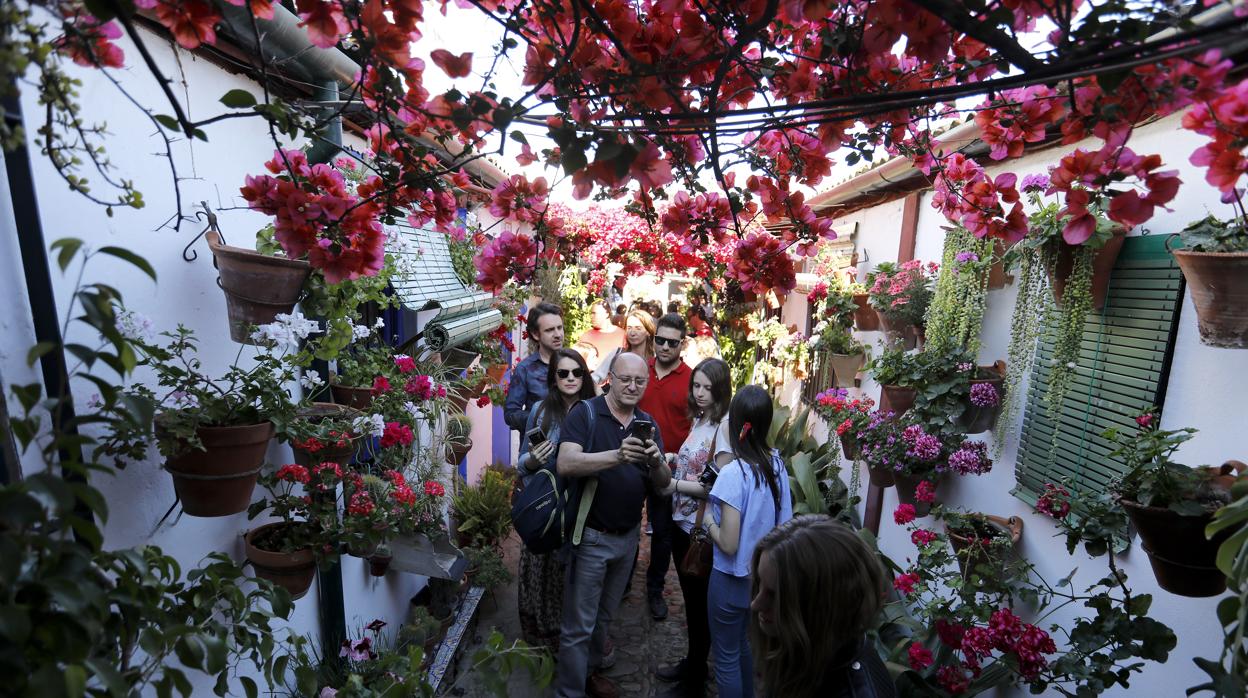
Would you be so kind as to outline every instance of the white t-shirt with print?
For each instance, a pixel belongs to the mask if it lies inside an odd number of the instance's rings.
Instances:
[[[717,424],[701,418],[694,423],[688,436],[677,453],[676,466],[673,475],[673,479],[697,482],[709,462],[720,453],[731,453],[726,434],[727,424],[727,416]],[[673,520],[687,533],[692,531],[699,506],[704,500],[677,493],[673,495]],[[704,524],[710,521],[709,507],[704,517]]]

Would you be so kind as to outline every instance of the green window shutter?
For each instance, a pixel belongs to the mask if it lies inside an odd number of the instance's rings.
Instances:
[[[1081,491],[1102,491],[1125,470],[1122,461],[1108,457],[1113,447],[1099,435],[1109,427],[1136,428],[1133,418],[1149,407],[1163,403],[1173,337],[1182,293],[1182,275],[1165,245],[1167,235],[1153,235],[1126,239],[1112,274],[1107,300],[1101,312],[1092,311],[1085,323],[1076,375],[1061,407],[1056,426],[1050,418],[1044,401],[1053,347],[1053,327],[1044,328],[1033,367],[1017,461],[1015,495],[1033,504],[1046,483],[1067,479]],[[1058,430],[1056,451],[1050,456],[1054,428]]]

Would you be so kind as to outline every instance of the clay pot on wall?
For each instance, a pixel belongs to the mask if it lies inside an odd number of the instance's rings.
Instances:
[[[1207,345],[1232,348],[1248,348],[1248,253],[1209,253],[1172,250],[1186,280],[1187,288],[1196,311],[1201,341]]]
[[[868,479],[870,484],[883,488],[893,487],[896,483],[896,478],[895,471],[890,468],[871,464],[864,461],[868,472]]]
[[[313,452],[292,445],[295,463],[307,467],[311,467],[322,462],[351,463],[359,446],[358,441],[353,441],[344,447],[327,444],[321,449]],[[297,418],[314,422],[327,418],[352,417],[363,416],[360,411],[349,406],[333,403],[316,402],[297,411]]]
[[[1212,513],[1195,516],[1183,516],[1167,508],[1146,506],[1122,497],[1120,501],[1140,538],[1141,546],[1147,554],[1156,579],[1161,588],[1177,595],[1192,597],[1206,597],[1220,595],[1226,588],[1226,579],[1215,563],[1218,546],[1235,532],[1229,528],[1210,539],[1205,538],[1205,527],[1212,519]]]
[[[991,560],[989,553],[991,547],[981,542],[986,539],[999,538],[1008,539],[1012,546],[1017,546],[1021,539],[1024,525],[1023,520],[1015,515],[1008,518],[991,515],[983,515],[983,528],[988,530],[956,530],[946,527],[946,532],[964,577],[981,566],[989,564]]]
[[[348,386],[337,383],[331,382],[330,388],[333,399],[336,404],[348,406],[360,410],[368,410],[371,406],[373,397],[371,387],[362,387]]]
[[[853,299],[857,307],[854,313],[854,319],[855,327],[861,331],[877,331],[880,327],[880,318],[877,312],[869,303],[869,294],[863,293],[859,294],[854,294]]]
[[[976,434],[985,432],[994,428],[1000,412],[1001,406],[1004,401],[1004,390],[1005,364],[1002,360],[991,366],[977,366],[975,376],[970,381],[972,389],[978,384],[985,384],[992,385],[998,397],[996,404],[982,407],[974,405],[970,400],[969,396],[963,400],[964,410],[959,419],[959,423],[965,430],[967,434]]]
[[[855,434],[851,433],[847,433],[838,437],[840,441],[842,450],[845,458],[851,461],[857,461],[859,454],[859,448]]]
[[[918,485],[925,480],[930,482],[938,491],[940,482],[943,478],[942,474],[932,472],[921,476],[896,474],[895,479],[899,501],[913,506],[918,517],[926,517],[930,512],[932,503],[917,500],[915,496]]]
[[[216,231],[209,231],[205,237],[214,256],[214,263],[219,271],[219,283],[226,297],[231,339],[239,343],[254,344],[250,337],[252,326],[272,323],[278,313],[290,313],[302,294],[304,282],[312,270],[308,262],[263,254],[252,250],[224,245]]]
[[[393,556],[388,552],[380,550],[368,558],[370,575],[376,577],[383,577],[389,569]]]
[[[914,406],[917,396],[917,390],[913,388],[890,385],[881,385],[881,396],[879,402],[879,409],[883,412],[893,411],[898,418]]]
[[[1125,230],[1114,234],[1095,255],[1093,261],[1093,277],[1091,285],[1091,292],[1094,309],[1099,310],[1103,308],[1107,295],[1113,269],[1125,239]],[[1050,279],[1055,301],[1061,305],[1066,282],[1073,270],[1074,256],[1078,247],[1061,242],[1057,260],[1051,273]]]
[[[311,549],[304,549],[288,553],[278,552],[265,549],[266,541],[279,536],[282,528],[292,525],[284,522],[277,522],[264,525],[247,533],[244,537],[246,559],[250,562],[257,577],[266,579],[287,589],[290,593],[293,599],[299,599],[307,593],[316,570],[316,561]]]
[[[1001,240],[995,240],[994,245],[994,261],[989,270],[987,283],[990,290],[1003,288],[1009,283],[1013,281],[1013,277],[1005,272],[1003,256],[1006,248]]]
[[[880,325],[887,342],[895,346],[899,345],[903,349],[908,351],[919,347],[923,333],[923,328],[917,325],[890,317],[889,313],[879,313]]]
[[[252,425],[198,428],[197,434],[206,450],[186,449],[180,455],[166,459],[165,468],[172,476],[175,490],[186,515],[201,517],[216,517],[232,515],[246,510],[251,501],[252,495],[269,441],[274,435],[274,425],[270,422]]]
[[[856,354],[830,354],[826,355],[833,369],[835,387],[842,388],[850,388],[855,387],[857,374],[865,364],[866,360],[865,354],[860,352]]]

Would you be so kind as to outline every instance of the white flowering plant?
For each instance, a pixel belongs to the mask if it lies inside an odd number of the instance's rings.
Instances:
[[[222,376],[215,378],[206,372],[199,357],[198,342],[190,329],[180,324],[175,331],[159,334],[168,341],[161,344],[136,335],[129,340],[140,358],[137,365],[155,373],[157,389],[135,383],[125,389],[125,401],[155,411],[154,427],[157,444],[162,455],[169,457],[194,449],[204,449],[197,430],[203,427],[241,426],[272,421],[281,430],[293,416],[294,407],[288,387],[296,378],[294,371],[272,347],[259,347],[251,367],[239,366],[242,350]],[[141,444],[149,440],[148,424],[115,432],[103,446],[104,452],[122,459],[143,454]]]

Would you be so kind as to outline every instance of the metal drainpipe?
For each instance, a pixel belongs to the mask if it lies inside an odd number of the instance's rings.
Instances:
[[[345,615],[345,604],[341,561],[319,570],[319,611],[321,630],[322,657],[337,657],[341,644],[346,638]],[[342,144],[342,128],[341,117],[334,117],[324,129],[322,140],[317,141],[308,152],[309,162],[313,164],[329,162],[339,151]],[[322,81],[315,96],[319,101],[334,102],[339,98],[338,83],[333,79]],[[328,361],[313,361],[311,369],[318,373],[324,384],[328,385],[329,373]]]
[[[74,403],[69,388],[67,365],[60,330],[45,240],[41,224],[29,153],[23,143],[4,157],[13,207],[32,321],[37,342],[52,342],[56,348],[44,354],[40,359],[44,388],[48,396],[67,396],[61,408],[51,414],[53,431],[76,436]],[[21,102],[14,96],[3,101],[6,122],[15,127],[23,125]],[[82,462],[81,447],[60,448],[58,455],[62,462]],[[94,516],[83,500],[75,499],[75,514],[91,521]],[[62,467],[62,477],[68,482],[85,482],[84,474]],[[81,541],[75,530],[75,539]]]

